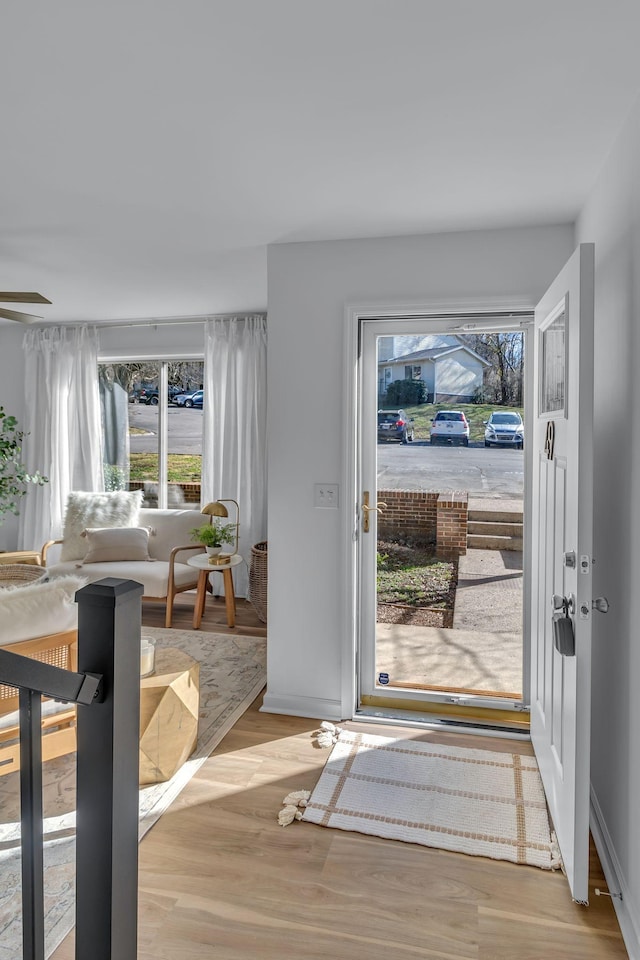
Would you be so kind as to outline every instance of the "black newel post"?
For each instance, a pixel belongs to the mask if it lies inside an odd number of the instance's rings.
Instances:
[[[139,707],[141,611],[142,586],[132,581],[107,578],[82,588],[76,595],[79,616],[78,671],[103,675],[102,699],[89,706],[78,705],[77,730],[77,821],[76,960],[137,960],[137,942]]]

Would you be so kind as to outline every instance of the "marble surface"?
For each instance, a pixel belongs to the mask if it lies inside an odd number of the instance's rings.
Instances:
[[[200,663],[200,704],[198,740],[194,754],[169,781],[140,788],[140,839],[148,831],[176,797],[240,715],[258,694],[266,682],[266,639],[204,632],[144,627],[144,634],[154,636],[158,647],[175,647],[183,650]],[[45,894],[45,915],[46,957],[50,955],[71,928],[74,921],[75,825],[75,754],[46,762],[43,767]],[[0,777],[0,960],[16,960],[22,952],[20,835],[19,812],[19,773]]]

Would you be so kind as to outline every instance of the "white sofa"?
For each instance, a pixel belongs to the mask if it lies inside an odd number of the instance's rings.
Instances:
[[[134,580],[144,587],[143,600],[166,602],[165,627],[171,627],[174,597],[177,593],[197,588],[199,570],[187,564],[187,558],[203,551],[202,545],[190,543],[190,530],[199,525],[200,514],[193,510],[140,508],[136,522],[138,527],[148,527],[152,532],[148,541],[149,560],[116,560],[97,562],[85,562],[81,559],[56,560],[57,545],[64,544],[62,540],[50,541],[43,547],[42,561],[52,577],[72,573],[80,573],[89,582],[111,577]]]

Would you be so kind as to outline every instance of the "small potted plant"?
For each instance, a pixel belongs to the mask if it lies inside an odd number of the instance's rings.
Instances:
[[[234,543],[235,539],[235,524],[231,523],[224,524],[219,520],[213,519],[211,523],[207,523],[191,530],[191,539],[204,545],[209,556],[214,556],[219,554],[223,545],[227,543]]]

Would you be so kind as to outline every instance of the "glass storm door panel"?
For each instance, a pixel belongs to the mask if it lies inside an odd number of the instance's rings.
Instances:
[[[361,322],[359,370],[358,523],[358,700],[360,707],[449,711],[472,708],[509,712],[519,724],[524,707],[522,591],[505,591],[505,602],[518,606],[513,634],[482,638],[487,647],[487,661],[496,652],[489,645],[500,646],[498,671],[478,667],[478,644],[470,631],[465,637],[468,654],[452,655],[451,649],[462,650],[464,642],[453,643],[453,609],[448,609],[439,621],[440,610],[413,609],[417,589],[422,597],[417,607],[447,607],[443,597],[433,588],[439,577],[446,577],[446,561],[435,555],[435,517],[439,491],[463,490],[478,473],[477,459],[504,456],[503,451],[486,451],[482,439],[470,444],[430,445],[430,413],[421,416],[421,402],[406,411],[406,424],[396,413],[404,411],[403,404],[389,399],[389,386],[398,380],[423,381],[426,397],[425,410],[432,411],[435,378],[427,363],[404,363],[401,356],[424,349],[421,345],[435,341],[444,352],[467,340],[460,330],[461,318],[442,318],[369,320]],[[383,591],[383,582],[394,582],[384,574],[404,562],[405,533],[408,543],[407,560],[416,561],[416,573],[404,603],[402,589]],[[520,352],[525,348],[521,321],[513,322],[510,335],[518,338]],[[518,463],[524,483],[523,451],[512,449],[507,452]],[[442,457],[456,465],[444,471],[438,464]],[[519,574],[506,573],[509,587]],[[509,317],[498,319],[509,332]],[[475,322],[473,328],[483,332],[482,322]],[[429,577],[421,577],[424,569],[429,569]]]

